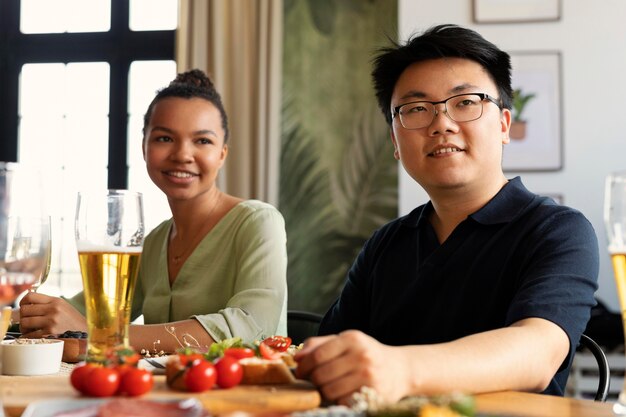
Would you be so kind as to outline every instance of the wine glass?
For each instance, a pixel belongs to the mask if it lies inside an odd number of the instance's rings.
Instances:
[[[47,250],[46,248],[44,263],[45,261],[45,266],[41,273],[37,278],[30,289],[31,291],[36,292],[46,281],[50,272],[51,262],[52,240],[52,236],[51,227],[52,229],[51,217],[47,216],[49,217],[43,219],[45,227],[47,231],[48,241]]]
[[[49,247],[49,233],[48,222],[43,214],[43,205],[40,200],[41,192],[41,183],[38,171],[13,163],[0,162],[0,309],[0,341],[4,338],[10,321],[11,311],[11,306],[20,294],[30,288],[45,267],[45,255]]]
[[[90,361],[101,361],[106,359],[107,350],[120,346],[129,347],[129,339],[128,335],[132,302],[144,237],[144,226],[142,197],[140,193],[123,190],[105,190],[78,193],[75,229],[76,239],[85,297],[88,340],[87,356]]]
[[[626,171],[609,174],[606,179],[605,188],[604,217],[605,226],[608,240],[608,250],[612,261],[618,296],[622,313],[622,322],[625,335],[626,335]],[[614,405],[614,412],[621,415],[626,415],[626,378],[625,383],[619,396],[618,401]]]

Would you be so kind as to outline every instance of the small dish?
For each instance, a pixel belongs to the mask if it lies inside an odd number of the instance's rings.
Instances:
[[[5,375],[40,375],[55,374],[59,372],[60,368],[63,351],[64,342],[60,340],[38,339],[21,339],[9,340],[3,341],[0,346],[0,350],[2,359],[2,373]]]
[[[52,340],[60,340],[64,342],[62,361],[68,363],[76,363],[85,360],[87,351],[87,338],[58,338]]]
[[[144,358],[140,359],[138,366],[143,369],[147,369],[156,375],[164,375],[165,373],[166,366],[169,356],[159,356],[161,357]]]

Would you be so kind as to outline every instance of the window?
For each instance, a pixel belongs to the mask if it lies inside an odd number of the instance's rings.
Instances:
[[[53,220],[53,253],[51,274],[46,285],[48,293],[59,292],[70,295],[82,288],[74,239],[73,223],[77,191],[86,188],[127,188],[143,192],[147,231],[170,215],[166,200],[147,177],[141,153],[141,132],[143,115],[156,90],[169,82],[175,76],[174,47],[178,0],[16,0],[0,2],[0,134],[0,161],[15,161],[39,166],[44,174],[44,197]]]

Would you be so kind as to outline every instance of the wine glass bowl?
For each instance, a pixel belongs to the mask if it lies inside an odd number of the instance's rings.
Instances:
[[[618,297],[620,304],[624,334],[626,335],[626,171],[609,174],[606,179],[605,188],[604,215],[604,220],[608,243],[608,249],[612,262]],[[622,415],[626,415],[626,378],[625,383],[619,396],[618,400],[614,405],[614,413]]]
[[[40,273],[37,276],[35,281],[32,285],[30,289],[31,291],[36,292],[47,280],[48,276],[50,272],[52,253],[51,254],[52,248],[51,242],[52,240],[52,221],[50,217],[42,219],[44,223],[43,227],[46,229],[47,235],[47,246],[44,255],[44,266]]]
[[[43,206],[40,202],[41,190],[41,183],[38,171],[13,163],[0,162],[0,306],[2,310],[0,325],[0,341],[4,338],[7,329],[10,316],[10,307],[21,293],[29,289],[45,268],[45,255],[49,248],[49,223],[43,214]]]
[[[36,277],[32,274],[16,274],[0,273],[0,342],[4,339],[11,320],[11,314],[12,310],[11,305],[21,293],[28,290],[35,281]]]

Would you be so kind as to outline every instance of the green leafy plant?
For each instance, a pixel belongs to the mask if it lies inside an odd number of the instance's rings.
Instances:
[[[524,120],[522,117],[523,112],[528,102],[536,96],[534,93],[529,93],[527,94],[523,93],[521,89],[515,89],[513,92],[513,98],[512,109],[513,121],[518,122],[523,122]]]

